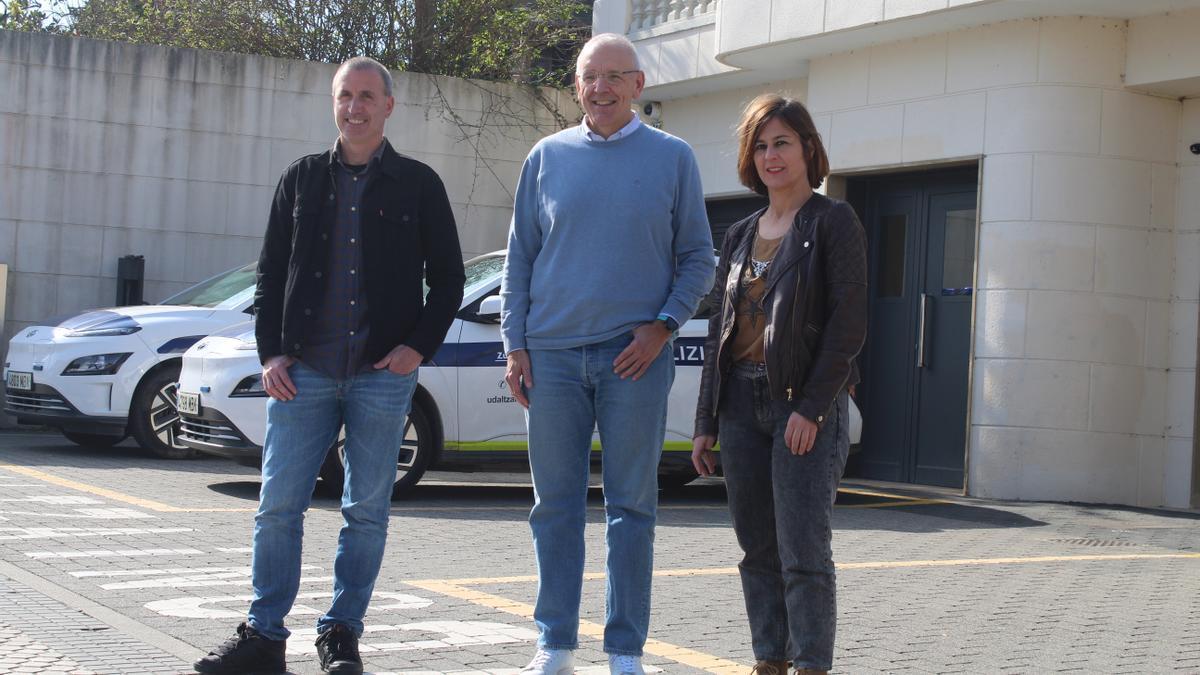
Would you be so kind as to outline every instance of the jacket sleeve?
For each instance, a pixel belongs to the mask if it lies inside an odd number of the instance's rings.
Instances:
[[[281,343],[284,297],[294,224],[293,213],[298,166],[294,165],[283,173],[277,186],[271,205],[266,232],[256,272],[256,287],[254,297],[255,331],[258,354],[261,362],[286,353]]]
[[[464,290],[465,274],[455,220],[443,182],[431,168],[424,172],[418,220],[428,290],[418,323],[405,343],[427,360],[431,359],[443,341],[460,306]]]
[[[794,410],[810,420],[822,423],[836,397],[845,386],[852,372],[853,363],[865,341],[868,309],[866,243],[864,230],[852,208],[847,203],[837,203],[827,215],[828,224],[824,232],[826,239],[823,249],[823,265],[825,288],[825,318],[817,351]]]
[[[720,366],[717,362],[723,313],[724,292],[730,264],[729,257],[738,246],[734,232],[737,227],[731,227],[725,234],[719,261],[716,267],[714,280],[710,291],[701,304],[712,308],[704,348],[704,357],[699,388],[694,427],[694,437],[704,435],[717,436],[719,427],[717,412],[716,392],[714,387],[716,369]]]

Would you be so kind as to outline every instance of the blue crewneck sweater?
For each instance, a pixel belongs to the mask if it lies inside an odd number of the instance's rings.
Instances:
[[[567,129],[539,141],[526,158],[518,185],[503,277],[501,327],[505,350],[571,348],[608,340],[664,313],[683,323],[693,315],[699,303],[712,286],[714,264],[712,242],[698,169],[692,150],[683,140],[643,124],[628,136],[608,143],[588,140],[581,127]]]

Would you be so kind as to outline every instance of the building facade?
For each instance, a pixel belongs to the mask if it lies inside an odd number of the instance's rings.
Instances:
[[[849,469],[856,476],[963,487],[968,494],[997,498],[1063,500],[1186,508],[1200,506],[1200,464],[1195,433],[1200,282],[1200,144],[1200,75],[1200,0],[596,0],[593,29],[626,34],[635,42],[648,84],[643,97],[648,118],[695,147],[712,210],[747,214],[753,205],[736,179],[733,127],[744,102],[764,91],[783,91],[807,103],[821,132],[833,166],[827,192],[852,201],[867,228],[871,258],[871,330],[863,356],[864,445]]]

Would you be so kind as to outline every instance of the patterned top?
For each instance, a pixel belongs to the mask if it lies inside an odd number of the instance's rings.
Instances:
[[[321,235],[328,238],[322,243],[330,246],[328,266],[325,272],[325,286],[321,304],[312,320],[306,345],[300,357],[305,364],[323,374],[337,380],[347,379],[358,373],[372,370],[372,364],[364,362],[364,353],[369,330],[367,298],[363,280],[360,206],[366,189],[378,172],[383,148],[382,143],[365,166],[348,166],[341,161],[338,147],[334,149],[334,193],[329,197],[336,200],[336,216],[332,232]]]
[[[773,239],[763,239],[756,234],[750,264],[746,265],[739,286],[738,301],[735,310],[735,328],[731,343],[731,352],[734,362],[747,361],[758,363],[765,363],[764,334],[767,322],[767,314],[763,305],[763,297],[765,293],[765,275],[783,240],[783,236]]]

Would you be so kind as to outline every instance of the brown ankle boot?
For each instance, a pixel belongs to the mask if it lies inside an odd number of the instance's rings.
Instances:
[[[760,660],[756,664],[749,675],[787,675],[789,664],[787,661],[782,661]]]

